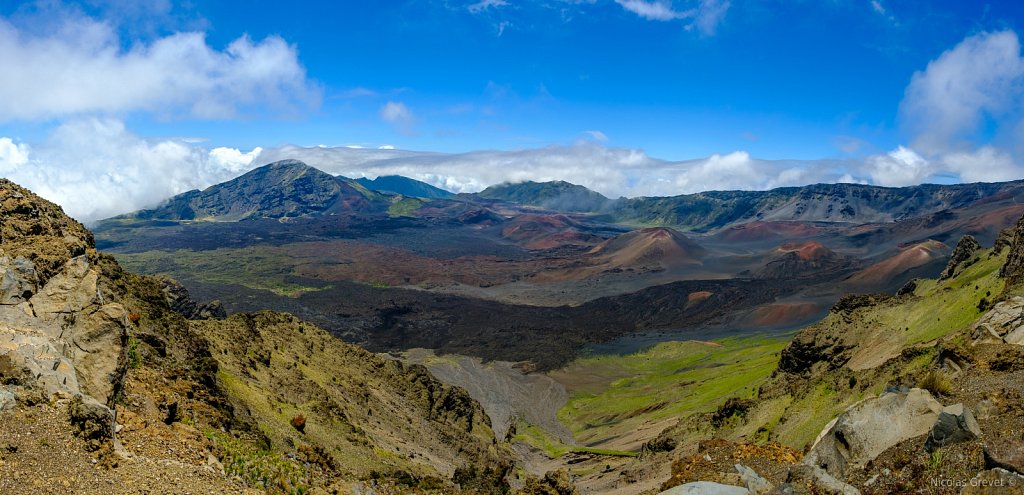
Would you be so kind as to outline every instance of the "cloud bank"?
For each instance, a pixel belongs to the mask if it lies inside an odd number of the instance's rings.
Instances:
[[[89,222],[154,205],[171,196],[191,189],[202,188],[234,177],[252,168],[256,157],[262,150],[258,148],[247,153],[227,148],[204,149],[180,140],[145,140],[129,132],[120,120],[89,118],[69,121],[55,129],[45,141],[31,146],[0,137],[0,174],[63,206],[68,214],[83,222]]]
[[[3,62],[0,81],[0,122],[47,119],[86,114],[146,111],[173,117],[183,116],[206,119],[220,119],[261,112],[265,106],[282,113],[317,106],[321,98],[319,86],[309,80],[293,46],[274,35],[257,42],[244,35],[221,50],[211,47],[200,32],[178,33],[124,48],[115,29],[111,24],[86,17],[68,15],[59,19],[44,35],[0,17],[0,58]]]
[[[972,35],[929,63],[925,69],[914,74],[907,88],[899,110],[900,118],[910,137],[910,146],[900,146],[886,154],[866,158],[867,173],[873,183],[891,186],[911,185],[938,178],[968,182],[1013,180],[1024,177],[1024,167],[1019,166],[1024,150],[1019,143],[1024,134],[1024,60],[1021,56],[1019,38],[1013,30]]]

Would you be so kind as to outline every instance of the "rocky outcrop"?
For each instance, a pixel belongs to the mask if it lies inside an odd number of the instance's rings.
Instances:
[[[976,259],[976,252],[983,248],[974,237],[970,235],[964,235],[959,241],[951,254],[950,259],[946,267],[939,276],[939,281],[951,278],[956,274],[957,270],[970,266]]]
[[[215,300],[208,303],[200,304],[193,300],[188,290],[179,282],[170,278],[164,277],[159,279],[160,285],[166,301],[172,310],[190,320],[215,319],[223,319],[228,316],[220,300]]]
[[[975,343],[1003,343],[1019,345],[1024,345],[1024,297],[1014,296],[1006,300],[998,303],[975,323],[972,328],[972,337]]]
[[[1024,281],[1024,218],[1023,216],[1012,230],[1012,236],[1009,245],[1009,253],[1006,261],[1000,271],[1000,276],[1006,279],[1006,287],[1008,288],[1019,284]]]
[[[962,404],[955,404],[943,408],[931,430],[925,444],[925,450],[931,452],[946,445],[974,440],[981,437],[982,433],[978,424],[970,410]]]
[[[803,461],[807,465],[820,467],[835,477],[841,477],[850,469],[861,466],[874,459],[889,447],[908,439],[926,434],[931,430],[943,408],[926,390],[914,388],[906,392],[889,393],[854,404],[825,427]]]
[[[84,255],[70,260],[32,296],[19,304],[0,306],[0,354],[16,367],[28,371],[29,380],[21,380],[21,385],[42,387],[48,393],[62,392],[72,395],[83,393],[105,404],[112,404],[120,380],[125,370],[123,351],[126,339],[127,313],[121,304],[104,301],[98,285],[99,273]],[[17,269],[8,269],[3,276],[7,278],[19,278]],[[17,284],[24,287],[30,280],[21,277]],[[19,300],[28,294],[21,294]]]
[[[127,335],[127,313],[122,305],[104,297],[101,272],[94,262],[97,258],[91,233],[80,224],[66,216],[59,207],[6,180],[0,180],[0,380],[18,395],[32,389],[47,394],[62,393],[68,396],[83,395],[85,402],[104,408],[112,406],[127,367],[124,352]]]
[[[747,488],[705,481],[698,481],[677,486],[660,493],[659,495],[749,495],[750,493]]]

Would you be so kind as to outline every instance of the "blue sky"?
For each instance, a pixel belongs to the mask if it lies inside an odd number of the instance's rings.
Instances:
[[[683,193],[704,187],[763,188],[802,182],[846,180],[895,185],[932,181],[1020,179],[1023,69],[1018,41],[1024,15],[1018,2],[685,0],[422,0],[379,2],[330,2],[118,0],[75,1],[7,2],[0,4],[0,58],[8,63],[0,85],[9,102],[0,102],[0,172],[36,187],[86,218],[108,214],[239,173],[281,152],[284,145],[388,147],[461,156],[460,168],[432,164],[400,170],[450,188],[476,189],[490,180],[564,178],[616,195]],[[165,175],[167,185],[120,203],[79,205],[91,198],[68,189],[87,180],[93,188],[137,188]],[[341,173],[371,175],[400,169],[364,158],[319,164]],[[578,153],[596,161],[558,178],[558,164]],[[534,164],[506,174],[474,172],[486,167],[514,168],[527,149]],[[661,183],[635,190],[646,170]],[[483,151],[509,154],[478,162]],[[711,180],[719,169],[732,181]]]

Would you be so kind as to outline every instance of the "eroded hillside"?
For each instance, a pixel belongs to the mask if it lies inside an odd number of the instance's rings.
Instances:
[[[223,320],[219,304],[196,305],[179,284],[125,272],[112,258],[96,251],[89,231],[63,214],[59,207],[6,180],[0,184],[0,259],[3,271],[0,300],[0,491],[7,493],[207,493],[347,491],[372,484],[378,492],[424,490],[447,493],[497,493],[509,490],[505,476],[512,468],[478,404],[459,389],[439,383],[423,367],[409,367],[336,340],[318,328],[281,313],[239,314]]]

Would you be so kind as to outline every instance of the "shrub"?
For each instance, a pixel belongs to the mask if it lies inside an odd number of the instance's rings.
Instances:
[[[948,376],[944,373],[937,370],[930,370],[919,382],[918,386],[923,389],[927,390],[934,395],[949,395],[952,389],[952,384]]]
[[[306,425],[306,418],[301,414],[293,417],[290,423],[297,430],[302,434]]]

